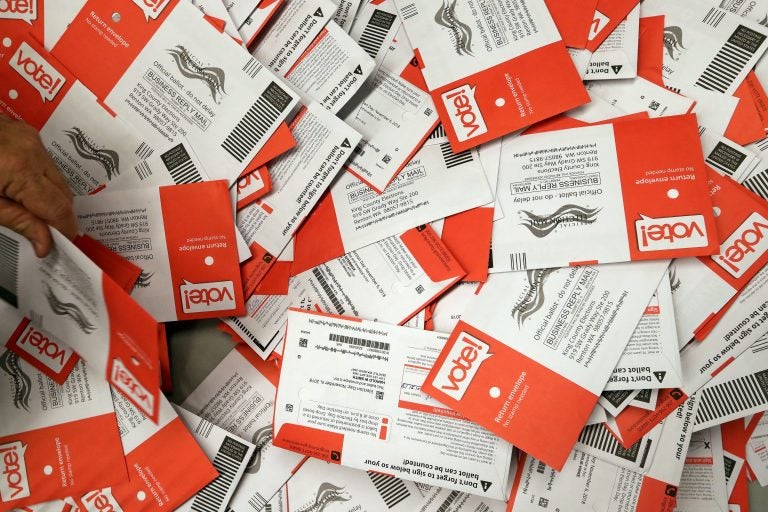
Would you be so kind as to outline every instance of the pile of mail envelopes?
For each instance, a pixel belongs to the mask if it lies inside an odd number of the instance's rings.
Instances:
[[[39,259],[28,240],[0,226],[0,510],[44,511],[351,512],[748,512],[748,481],[768,482],[768,326],[768,0],[44,0],[0,0],[0,114],[31,124],[71,188],[80,234],[71,241],[53,229],[54,249]],[[216,318],[237,344],[180,404],[168,402],[171,380],[165,322]]]

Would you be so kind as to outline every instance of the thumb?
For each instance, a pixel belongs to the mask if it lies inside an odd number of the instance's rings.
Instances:
[[[5,226],[30,240],[34,248],[36,255],[41,258],[46,256],[50,251],[52,244],[52,238],[47,224],[17,203],[0,197],[0,226]]]

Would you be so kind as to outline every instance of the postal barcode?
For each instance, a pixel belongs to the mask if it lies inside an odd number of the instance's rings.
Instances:
[[[327,281],[318,268],[315,268],[311,271],[324,291],[329,298],[337,312],[341,315],[345,314],[345,310],[341,302],[333,291],[331,287]]]
[[[737,77],[748,64],[750,60],[762,44],[766,37],[758,32],[742,25],[739,26],[725,43],[712,60],[697,81],[696,85],[706,89],[713,90],[723,93],[733,84]]]
[[[438,124],[437,126],[429,136],[427,140],[431,140],[439,138],[446,137],[447,135],[444,128],[442,124]]]
[[[752,353],[756,354],[764,350],[768,349],[768,334],[766,334],[752,345],[750,349]]]
[[[134,168],[140,180],[142,181],[148,178],[153,174],[150,166],[145,162],[141,162],[134,166]]]
[[[756,175],[744,180],[743,184],[746,188],[764,199],[768,199],[768,168]]]
[[[150,157],[154,153],[154,149],[144,142],[142,142],[136,150],[135,153],[139,158],[143,160]]]
[[[418,10],[415,3],[411,3],[403,7],[400,11],[403,20],[406,20],[418,15]]]
[[[765,138],[761,140],[755,143],[755,144],[761,152],[763,152],[768,151],[768,138]]]
[[[449,494],[440,506],[438,507],[437,512],[446,512],[451,506],[460,496],[460,492],[453,490]]]
[[[1,233],[0,234],[0,299],[4,300],[13,306],[18,308],[18,287],[19,257],[20,247],[19,242]]]
[[[383,43],[388,32],[396,19],[396,15],[377,9],[375,9],[360,37],[358,43],[366,52],[371,58],[375,58]]]
[[[282,89],[276,83],[272,82],[263,93],[244,115],[221,145],[227,152],[239,162],[243,162],[250,153],[258,146],[290,103],[291,97]]]
[[[249,499],[248,502],[254,510],[262,510],[267,505],[266,499],[259,493],[257,493]]]
[[[242,70],[248,75],[252,78],[255,78],[259,73],[263,67],[263,66],[259,61],[254,58],[250,58],[248,62],[243,66]]]
[[[642,440],[638,441],[626,450],[603,424],[595,424],[584,427],[578,439],[578,442],[604,452],[632,462],[636,462],[640,451]]]
[[[701,391],[701,402],[696,417],[695,424],[700,424],[759,407],[765,407],[768,403],[768,369],[707,388]]]
[[[720,9],[714,7],[709,9],[709,10],[705,16],[702,20],[702,23],[709,25],[713,27],[717,27],[722,20],[726,15],[726,12]]]
[[[449,142],[439,144],[444,160],[445,164],[448,169],[468,163],[473,161],[473,156],[471,150],[467,150],[457,153],[453,153]]]
[[[331,341],[345,343],[351,345],[388,351],[390,350],[390,344],[386,342],[382,342],[360,338],[345,336],[344,335],[330,334],[328,339]]]
[[[201,419],[195,428],[195,431],[200,437],[207,438],[213,430],[213,425],[211,422],[201,418]]]
[[[391,509],[410,496],[410,493],[402,480],[396,477],[373,472],[367,473],[387,507]]]
[[[211,512],[218,511],[221,504],[226,501],[226,497],[230,490],[237,484],[235,480],[240,466],[247,452],[247,446],[230,437],[226,437],[219,449],[212,463],[219,475],[200,491],[196,494],[191,509],[197,512]]]
[[[512,271],[524,270],[527,269],[527,256],[525,252],[520,252],[516,253],[510,253],[510,266]]]
[[[238,317],[230,317],[229,320],[239,329],[240,333],[244,335],[249,338],[253,342],[258,344],[258,339],[247,327]]]
[[[183,144],[179,144],[160,156],[173,182],[178,185],[183,184],[203,182],[202,178],[199,172],[196,168],[189,154]]]

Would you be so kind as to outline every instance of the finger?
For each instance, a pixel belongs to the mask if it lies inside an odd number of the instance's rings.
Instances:
[[[77,227],[73,211],[72,198],[64,193],[45,176],[34,176],[30,179],[30,173],[22,172],[16,173],[11,177],[11,182],[7,188],[5,196],[9,199],[21,205],[33,215],[54,227],[71,239],[77,234]]]
[[[9,200],[0,198],[0,225],[5,226],[19,234],[30,240],[37,256],[42,258],[46,256],[50,251],[52,244],[52,238],[47,224],[42,220],[36,217],[31,213],[20,205]]]
[[[42,158],[42,162],[39,164],[42,168],[45,176],[56,186],[63,191],[66,196],[72,198],[73,196],[71,188],[60,170],[46,153]]]

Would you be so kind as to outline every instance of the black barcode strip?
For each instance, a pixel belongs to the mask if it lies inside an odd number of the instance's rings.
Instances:
[[[438,508],[436,512],[447,512],[448,508],[460,497],[460,491],[451,491],[442,504]]]
[[[360,37],[358,43],[366,52],[370,57],[375,59],[385,39],[388,32],[396,18],[396,15],[377,9],[375,9]]]
[[[390,509],[409,497],[410,493],[402,480],[394,476],[371,472],[367,472],[370,478],[377,490],[379,494]]]
[[[707,388],[701,391],[700,405],[696,417],[696,424],[705,423],[760,406],[768,405],[768,369]]]
[[[196,183],[204,181],[183,144],[179,144],[160,156],[173,182],[178,185],[181,184]]]
[[[269,102],[262,95],[251,107],[224,141],[221,146],[239,162],[243,162],[248,155],[264,137],[278,118],[281,112]]]
[[[414,2],[405,6],[400,10],[403,21],[409,19],[412,17],[418,15],[418,10]]]
[[[755,144],[761,152],[763,152],[768,151],[768,138],[765,138],[761,140],[755,143]]]
[[[230,317],[229,320],[236,325],[239,329],[241,334],[247,337],[256,344],[260,344],[257,338],[238,317]]]
[[[390,347],[390,344],[386,342],[382,342],[347,336],[334,334],[330,334],[329,339],[331,341],[344,343],[356,346],[362,346],[362,347],[378,349],[389,351]]]
[[[144,181],[143,180],[152,176],[152,171],[149,165],[145,162],[141,162],[134,167],[134,168],[140,180]]]
[[[665,87],[669,90],[678,94],[681,94],[681,90],[682,89],[671,86],[665,85]]]
[[[540,461],[538,461],[536,470],[538,474],[543,474],[545,473],[546,465],[544,462]]]
[[[764,199],[768,199],[768,169],[767,169],[745,180],[742,184],[746,188]]]
[[[430,140],[438,138],[446,137],[447,135],[444,128],[442,124],[438,124],[438,125],[429,136],[427,140]]]
[[[18,308],[18,277],[19,257],[20,247],[19,242],[1,233],[0,234],[0,299],[4,300],[13,306]]]
[[[264,507],[264,512],[272,512],[272,505],[270,504],[266,504]]]
[[[726,479],[728,479],[732,476],[733,472],[736,465],[736,460],[724,454],[724,463]]]
[[[219,475],[196,494],[191,508],[197,512],[218,512],[222,505],[226,503],[227,494],[234,488],[237,483],[235,479],[240,468],[248,448],[243,444],[230,437],[226,437],[219,449],[212,463]]]
[[[527,269],[527,255],[523,251],[518,253],[510,253],[510,266],[512,271],[523,270]]]
[[[262,495],[257,493],[257,494],[251,497],[248,501],[249,505],[251,505],[254,510],[260,510],[266,506],[266,499]]]
[[[705,89],[714,90],[723,93],[729,88],[739,74],[745,67],[754,53],[741,48],[727,41],[707,67],[695,84]]]
[[[328,283],[318,268],[313,268],[312,272],[318,282],[332,303],[338,314],[342,315],[346,312],[341,302]]]
[[[213,430],[213,424],[206,420],[201,418],[195,429],[195,433],[200,437],[206,438],[210,435]]]
[[[640,451],[640,447],[643,441],[642,439],[638,441],[628,449],[624,448],[603,424],[595,424],[584,427],[578,439],[579,443],[616,456],[631,462],[636,462]]]
[[[154,153],[154,149],[144,142],[142,142],[136,150],[135,153],[142,160],[150,157]]]
[[[252,78],[255,78],[259,73],[263,67],[263,66],[259,61],[254,58],[250,58],[248,62],[243,66],[242,70],[248,75]]]
[[[768,335],[766,335],[753,344],[749,349],[755,354],[764,350],[768,349]]]
[[[454,154],[448,141],[439,145],[445,162],[445,164],[448,169],[468,163],[473,161],[473,156],[471,150],[467,150]]]
[[[712,7],[708,12],[702,20],[702,23],[709,25],[713,27],[717,27],[726,14],[726,12],[720,9]]]

